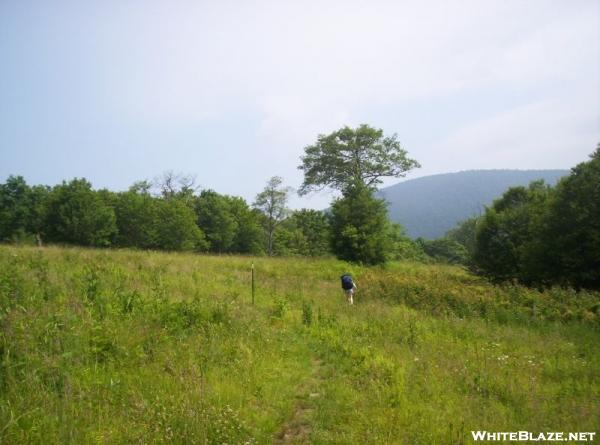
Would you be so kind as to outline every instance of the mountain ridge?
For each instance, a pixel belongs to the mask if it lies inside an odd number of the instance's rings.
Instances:
[[[377,195],[389,202],[389,214],[392,221],[402,224],[410,238],[422,237],[428,239],[438,238],[462,220],[484,212],[486,205],[490,205],[494,199],[498,198],[510,187],[527,185],[532,181],[542,179],[550,185],[555,185],[559,178],[569,173],[568,169],[530,169],[526,170],[514,169],[474,169],[455,172],[435,174],[407,180],[379,190]]]

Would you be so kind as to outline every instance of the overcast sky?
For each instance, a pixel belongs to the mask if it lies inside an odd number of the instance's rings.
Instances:
[[[438,1],[206,1],[52,1],[0,0],[0,183],[10,174],[23,175],[30,184],[54,184],[73,177],[86,177],[97,187],[124,190],[136,180],[155,177],[165,170],[195,174],[200,186],[252,200],[270,176],[281,175],[289,186],[299,187],[303,175],[297,168],[305,146],[314,142],[319,133],[329,133],[344,125],[367,123],[397,136],[409,154],[423,165],[407,178],[470,169],[509,168],[568,168],[586,159],[600,141],[600,0]],[[326,208],[332,196],[326,193],[291,200],[294,207]]]

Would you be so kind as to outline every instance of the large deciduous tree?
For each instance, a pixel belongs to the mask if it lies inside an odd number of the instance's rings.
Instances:
[[[392,232],[387,217],[387,209],[384,201],[374,198],[373,193],[384,177],[402,177],[409,171],[420,166],[418,162],[409,158],[397,139],[397,135],[384,136],[383,131],[364,124],[356,128],[344,127],[328,135],[320,135],[315,144],[307,146],[299,169],[304,172],[304,180],[299,190],[300,195],[330,187],[341,191],[343,196],[332,204],[332,248],[339,258],[371,264],[384,262],[390,256],[390,236]]]
[[[229,204],[229,208],[236,222],[237,230],[231,247],[231,251],[241,253],[254,253],[256,254],[264,252],[264,239],[263,232],[260,225],[260,220],[261,214],[259,210],[250,208],[245,200],[241,197],[225,196]]]
[[[224,196],[219,194],[212,190],[204,190],[196,200],[196,213],[198,217],[198,224],[203,230],[210,245],[210,250],[214,252],[221,253],[228,252],[231,248],[234,242],[238,227],[228,201]]]
[[[5,184],[0,184],[0,241],[8,240],[20,230],[24,230],[28,224],[30,211],[30,189],[23,177],[10,175]]]
[[[73,180],[54,187],[48,198],[46,217],[47,234],[50,241],[61,242],[89,246],[110,246],[117,231],[115,211],[103,201],[99,193],[93,190],[90,183],[83,178]]]
[[[23,177],[10,175],[5,184],[0,184],[0,241],[17,240],[36,237],[38,245],[42,243],[42,233],[44,226],[44,216],[46,200],[49,193],[49,188],[45,186],[37,186],[29,187]]]
[[[142,183],[136,183],[129,191],[118,194],[114,208],[116,216],[116,220],[118,229],[117,242],[118,246],[133,247],[145,249],[152,249],[158,247],[157,219],[157,205],[158,198],[153,197],[146,191],[142,188],[135,186]]]
[[[160,199],[156,201],[156,217],[157,247],[166,250],[195,250],[202,251],[207,250],[208,246],[203,233],[196,223],[196,216],[193,210],[187,205],[183,199]]]
[[[389,136],[384,136],[383,131],[364,124],[355,129],[346,126],[328,135],[319,135],[316,143],[305,147],[305,154],[302,158],[302,164],[298,168],[304,172],[304,181],[299,190],[300,195],[328,187],[344,191],[348,186],[361,184],[369,188],[377,186],[384,177],[402,177],[409,171],[420,166],[418,162],[407,157],[407,152],[401,147],[396,134]]]

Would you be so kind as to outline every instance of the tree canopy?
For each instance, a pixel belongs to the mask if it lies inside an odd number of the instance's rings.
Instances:
[[[22,176],[9,176],[5,184],[0,184],[0,241],[4,241],[34,234],[38,237],[38,243],[44,223],[44,215],[45,209],[43,204],[49,192],[49,187],[41,186],[30,187]]]
[[[388,259],[392,246],[400,246],[403,242],[391,242],[401,240],[401,231],[390,228],[385,201],[375,198],[373,194],[383,177],[401,177],[412,169],[420,166],[417,161],[409,158],[397,139],[397,135],[384,136],[383,131],[364,124],[356,128],[344,127],[328,135],[319,135],[316,143],[305,147],[302,163],[298,168],[304,172],[304,180],[299,190],[301,195],[328,187],[342,191],[343,197],[332,203],[331,230],[331,246],[338,258],[370,264],[382,263]]]
[[[233,244],[237,230],[237,223],[230,209],[229,203],[224,196],[217,193],[211,190],[203,190],[196,201],[196,211],[198,218],[198,225],[204,228],[205,234],[210,246],[210,250],[216,252],[220,253],[228,251]]]
[[[494,202],[477,224],[473,257],[473,264],[477,271],[496,281],[517,280],[527,285],[545,286],[550,285],[566,285],[578,288],[600,288],[600,147],[591,155],[591,159],[578,165],[552,189],[541,182],[532,182],[529,187],[514,187],[507,190],[502,197]]]
[[[556,277],[562,277],[561,281],[577,287],[600,289],[600,144],[588,161],[579,164],[572,169],[570,175],[562,179],[557,185],[554,193],[536,233],[538,257],[542,256],[550,261],[544,269],[546,281],[556,280]]]
[[[418,162],[407,157],[407,152],[401,147],[396,134],[389,136],[384,136],[382,130],[364,124],[355,129],[346,126],[328,135],[319,135],[316,143],[305,147],[305,154],[302,158],[302,163],[298,168],[304,172],[304,181],[299,190],[300,195],[328,187],[344,191],[348,186],[361,184],[370,188],[380,183],[382,177],[401,177],[414,168],[420,167]]]
[[[107,246],[112,244],[117,231],[116,218],[113,208],[103,201],[99,193],[93,191],[90,183],[86,179],[76,179],[69,182],[64,182],[53,189],[49,197],[46,209],[46,221],[48,228],[46,235],[50,241],[63,242],[88,246]]]

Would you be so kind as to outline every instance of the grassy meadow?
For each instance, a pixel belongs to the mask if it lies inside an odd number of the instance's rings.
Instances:
[[[470,430],[507,431],[598,431],[600,424],[600,293],[553,289],[542,292],[517,286],[493,286],[458,267],[399,262],[376,268],[365,268],[331,259],[266,258],[50,247],[44,248],[0,246],[0,444],[125,444],[129,443],[228,444],[310,443],[321,444],[472,444]],[[354,275],[358,288],[354,306],[346,305],[338,279],[346,270]],[[252,306],[250,265],[256,265],[256,300]]]

